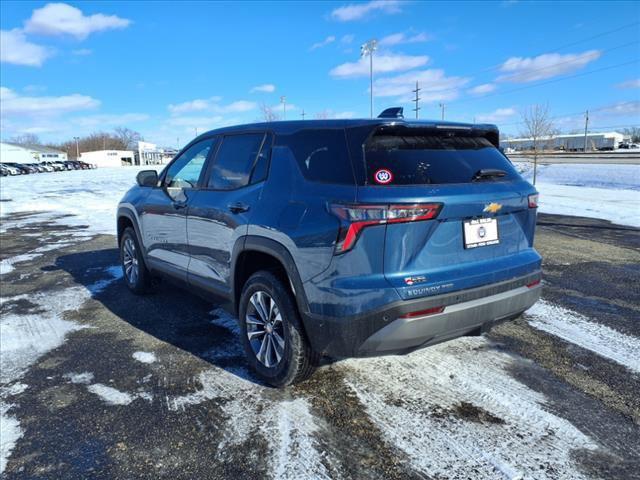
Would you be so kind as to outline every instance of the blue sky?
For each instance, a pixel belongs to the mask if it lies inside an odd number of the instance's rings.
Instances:
[[[82,2],[60,3],[2,1],[0,5],[1,46],[2,138],[29,132],[52,141],[122,125],[140,131],[146,139],[168,146],[186,143],[197,131],[263,119],[262,105],[281,115],[280,95],[287,97],[287,119],[319,117],[367,117],[369,113],[368,59],[360,60],[360,44],[374,37],[380,42],[374,57],[375,112],[390,106],[405,106],[405,115],[412,116],[411,90],[417,79],[423,89],[421,118],[440,118],[440,102],[445,104],[446,119],[497,123],[505,133],[519,133],[520,112],[533,104],[547,104],[558,128],[566,132],[584,126],[582,111],[590,109],[593,130],[613,130],[629,125],[640,125],[640,4],[636,2],[409,2],[390,1],[353,2],[238,2],[234,3],[176,2]]]

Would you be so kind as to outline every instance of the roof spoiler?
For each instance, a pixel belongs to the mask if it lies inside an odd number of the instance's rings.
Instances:
[[[392,107],[386,109],[382,112],[379,114],[377,118],[404,118],[403,111],[403,107]]]

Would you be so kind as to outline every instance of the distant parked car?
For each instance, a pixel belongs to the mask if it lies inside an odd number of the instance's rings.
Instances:
[[[0,176],[8,176],[9,174],[9,172],[7,168],[1,165],[0,166]]]
[[[23,164],[15,163],[7,163],[9,164],[4,164],[15,168],[19,170],[20,174],[27,174],[31,173],[31,170]]]
[[[45,172],[53,172],[54,170],[53,166],[50,165],[44,162],[40,162],[39,166],[44,169]]]
[[[2,167],[6,169],[9,175],[18,175],[22,174],[21,170],[8,163],[2,163],[4,164],[0,164]]]

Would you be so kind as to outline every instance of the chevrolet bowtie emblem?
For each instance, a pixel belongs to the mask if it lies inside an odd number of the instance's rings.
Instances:
[[[484,206],[483,212],[493,213],[497,213],[502,207],[502,205],[501,204],[492,202]]]

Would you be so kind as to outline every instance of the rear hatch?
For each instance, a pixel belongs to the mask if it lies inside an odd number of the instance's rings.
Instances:
[[[356,198],[359,205],[387,205],[393,216],[399,207],[420,205],[436,209],[437,213],[432,215],[387,222],[383,255],[384,274],[388,282],[395,287],[402,298],[414,298],[476,287],[525,275],[540,268],[540,256],[532,249],[537,197],[534,188],[522,179],[511,163],[498,148],[498,133],[494,126],[478,127],[455,125],[426,125],[396,124],[378,127],[369,133],[358,152],[352,152],[355,169],[361,174]],[[376,256],[380,252],[368,252]]]

